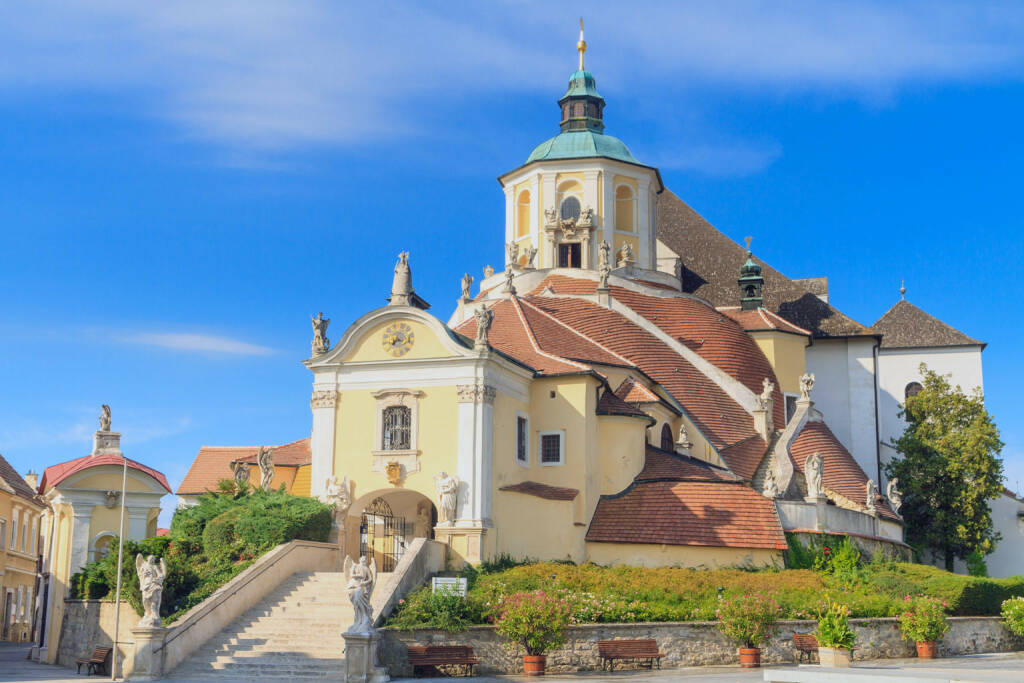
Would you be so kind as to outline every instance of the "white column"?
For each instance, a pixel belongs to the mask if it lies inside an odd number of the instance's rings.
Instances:
[[[491,465],[493,438],[493,405],[495,388],[481,384],[458,386],[458,410],[457,475],[463,484],[458,501],[457,524],[461,526],[491,526]]]
[[[615,250],[614,227],[614,197],[613,174],[606,171],[602,175],[603,195],[603,200],[601,209],[601,237],[598,242],[602,240],[607,241]],[[614,261],[614,255],[611,259]],[[612,266],[615,267],[614,262]]]
[[[506,211],[505,225],[506,235],[503,245],[504,259],[503,263],[507,263],[507,252],[504,248],[505,244],[515,240],[515,203],[516,199],[511,185],[507,185],[503,188],[505,193]]]
[[[140,540],[146,538],[147,527],[149,512],[149,508],[145,507],[130,507],[126,510],[128,518],[128,525],[126,537],[131,540]]]
[[[92,511],[92,505],[78,503],[72,507],[73,514],[71,548],[69,559],[69,575],[78,571],[88,562],[88,550]]]
[[[335,382],[315,382],[310,405],[313,413],[313,422],[311,440],[311,497],[317,497],[325,493],[327,479],[334,474],[333,467],[335,451],[336,418],[338,395]]]
[[[656,244],[656,240],[653,234],[650,216],[650,179],[642,177],[638,179],[638,205],[637,216],[639,224],[638,237],[639,235],[637,260],[637,266],[641,268],[655,270],[656,263],[653,251]]]
[[[531,204],[530,209],[530,233],[534,246],[540,249],[540,243],[538,237],[540,209],[541,204],[540,187],[540,174],[536,174],[531,178],[530,191]]]
[[[541,173],[541,185],[542,189],[541,200],[541,213],[550,208],[558,209],[557,202],[556,173],[552,172]],[[554,244],[549,241],[550,236],[544,231],[541,241],[543,245],[538,245],[538,267],[553,268],[557,266],[557,255]]]

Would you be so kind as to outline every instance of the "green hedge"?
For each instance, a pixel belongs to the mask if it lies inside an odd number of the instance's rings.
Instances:
[[[204,599],[251,564],[256,558],[277,545],[295,539],[326,541],[331,528],[332,512],[330,507],[310,498],[293,496],[282,491],[230,491],[202,495],[197,506],[177,509],[173,518],[169,536],[126,542],[122,575],[122,594],[139,614],[143,613],[139,586],[135,568],[135,556],[139,553],[163,557],[168,569],[164,585],[160,612],[165,623],[169,623]],[[87,565],[71,578],[70,597],[81,599],[113,599],[116,589],[116,551],[105,558]],[[117,549],[116,538],[110,548]]]

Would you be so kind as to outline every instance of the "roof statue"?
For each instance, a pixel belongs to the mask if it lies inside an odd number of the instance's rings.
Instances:
[[[316,316],[311,318],[314,334],[314,338],[312,344],[312,351],[313,355],[319,355],[329,351],[330,345],[326,333],[330,320],[323,317],[323,313],[319,312]]]
[[[273,449],[263,446],[258,449],[257,460],[261,474],[260,489],[269,490],[274,473],[273,454]]]
[[[489,346],[488,336],[490,327],[493,321],[494,314],[492,310],[484,307],[482,307],[473,312],[474,318],[477,327],[474,345],[474,349],[479,350],[487,350]]]
[[[494,273],[494,269],[491,265],[486,265],[483,270],[484,278],[486,279],[491,277]]]
[[[144,615],[137,624],[137,628],[159,628],[162,624],[159,612],[162,595],[162,588],[167,572],[166,564],[161,557],[158,564],[154,555],[150,555],[146,559],[141,553],[136,555],[136,567],[140,585],[142,602],[144,609]]]
[[[100,431],[110,432],[111,428],[111,410],[109,405],[103,404],[101,407],[101,412],[99,419]]]
[[[758,409],[766,410],[770,404],[775,386],[768,377],[763,378],[763,390],[756,400]]]
[[[346,580],[346,588],[354,613],[353,623],[346,632],[351,633],[371,633],[373,629],[373,624],[371,600],[377,577],[377,567],[375,559],[371,559],[368,565],[366,556],[360,557],[358,562],[354,562],[347,554],[344,561],[344,572]]]
[[[411,269],[408,263],[408,252],[403,251],[399,254],[397,262],[394,269],[394,274],[390,305],[411,305],[411,296],[413,292],[412,283]]]
[[[506,266],[504,276],[505,274],[505,287],[503,291],[513,296],[515,296],[517,292],[514,283],[515,274],[512,268],[512,264],[511,263]]]
[[[629,242],[624,242],[621,247],[619,253],[619,258],[618,263],[619,267],[628,266],[633,264],[635,260],[633,249]]]
[[[898,478],[893,478],[888,482],[886,490],[886,497],[891,507],[895,513],[899,514],[899,511],[902,506],[902,494],[898,489]]]
[[[769,465],[766,471],[762,491],[764,496],[772,499],[777,498],[781,495],[781,492],[776,478],[774,466]]]
[[[810,394],[814,387],[815,381],[815,377],[814,373],[805,373],[799,378],[800,394],[801,400],[810,400]]]
[[[513,241],[506,244],[506,251],[508,262],[511,264],[517,264],[519,256],[519,244]]]
[[[466,301],[471,300],[471,296],[470,292],[474,279],[469,273],[465,273],[461,281],[461,295],[463,300]]]
[[[534,261],[538,251],[536,247],[531,244],[524,249],[524,253],[525,261],[523,265],[527,268],[534,268]]]
[[[875,514],[877,510],[876,506],[876,502],[878,495],[878,488],[873,479],[868,479],[868,480],[865,486],[866,490],[866,496],[865,505],[869,514]]]
[[[606,240],[602,240],[598,248],[598,261],[599,283],[599,288],[604,289],[608,289],[608,280],[611,270],[609,259],[611,248],[609,244]]]
[[[811,499],[815,499],[824,497],[822,485],[823,467],[823,459],[819,452],[815,451],[813,454],[807,457],[804,467],[807,491],[807,498]]]

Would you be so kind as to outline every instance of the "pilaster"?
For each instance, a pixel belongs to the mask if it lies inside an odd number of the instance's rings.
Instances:
[[[92,506],[79,504],[73,506],[71,549],[69,557],[69,576],[84,567],[88,560],[89,533],[91,524]]]
[[[461,385],[457,387],[458,403],[458,429],[457,474],[462,483],[459,494],[455,525],[489,527],[491,523],[491,463],[493,443],[493,406],[496,390],[492,387],[479,382],[471,385]]]
[[[128,519],[127,538],[131,540],[140,540],[147,537],[147,526],[150,508],[142,507],[130,507],[126,509],[126,514]]]
[[[313,416],[311,439],[311,496],[315,498],[325,493],[327,480],[333,473],[333,467],[335,447],[336,416],[338,399],[338,394],[335,383],[315,382],[310,404]]]
[[[602,193],[602,204],[599,209],[601,217],[599,232],[600,236],[595,242],[607,241],[611,245],[615,246],[614,225],[614,190],[613,183],[614,177],[612,173],[608,172],[604,172],[601,179],[603,192]]]
[[[638,187],[637,207],[638,237],[638,267],[652,270],[656,269],[656,262],[654,252],[656,241],[653,235],[653,227],[651,223],[650,198],[650,179],[644,176],[637,179]]]

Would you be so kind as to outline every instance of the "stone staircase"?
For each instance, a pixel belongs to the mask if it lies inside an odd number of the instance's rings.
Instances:
[[[338,572],[311,572],[294,574],[198,649],[169,676],[173,680],[248,680],[259,679],[302,680],[307,679],[340,680],[343,668],[344,641],[341,634],[352,624],[353,614],[345,589],[344,573]],[[377,582],[378,590],[387,585],[390,574],[380,573]]]

